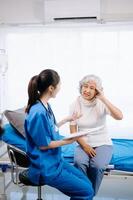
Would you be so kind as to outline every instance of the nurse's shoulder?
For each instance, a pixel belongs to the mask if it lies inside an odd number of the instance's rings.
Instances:
[[[38,102],[31,107],[29,112],[27,116],[26,115],[26,119],[29,121],[30,119],[30,121],[36,118],[37,120],[37,118],[42,116],[45,117],[46,115],[46,109],[44,109],[44,108],[40,102]]]

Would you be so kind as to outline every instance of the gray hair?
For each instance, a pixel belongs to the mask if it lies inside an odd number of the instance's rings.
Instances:
[[[100,78],[98,76],[91,74],[92,75],[87,75],[82,78],[82,79],[79,83],[79,92],[81,93],[82,86],[86,83],[88,83],[90,81],[95,81],[97,87],[101,90],[103,89],[102,86],[102,82]]]

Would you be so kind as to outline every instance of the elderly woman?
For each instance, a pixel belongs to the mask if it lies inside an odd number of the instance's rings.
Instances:
[[[87,75],[79,82],[80,96],[76,100],[70,107],[70,114],[77,113],[81,117],[74,121],[70,122],[70,132],[73,133],[77,131],[86,131],[91,128],[94,128],[99,126],[103,126],[102,130],[91,133],[84,137],[78,139],[78,145],[75,152],[74,160],[75,166],[84,172],[88,177],[91,181],[96,195],[102,180],[104,174],[104,170],[111,160],[113,147],[112,146],[112,142],[107,130],[106,125],[106,115],[108,114],[117,120],[121,120],[123,117],[122,112],[116,107],[103,95],[103,91],[101,79],[94,75]]]

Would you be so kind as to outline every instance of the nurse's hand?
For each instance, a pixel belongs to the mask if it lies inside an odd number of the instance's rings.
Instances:
[[[68,122],[74,121],[78,119],[83,115],[81,114],[77,114],[79,113],[75,112],[70,116],[66,117],[67,122]]]
[[[70,116],[68,116],[63,119],[59,122],[57,124],[58,128],[59,127],[68,122],[74,121],[78,119],[82,116],[82,114],[74,113]]]

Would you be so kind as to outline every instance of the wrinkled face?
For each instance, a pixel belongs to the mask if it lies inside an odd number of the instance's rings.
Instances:
[[[83,85],[81,89],[81,94],[84,99],[88,100],[92,100],[96,95],[96,85],[95,81],[92,80],[88,82],[83,84]]]

